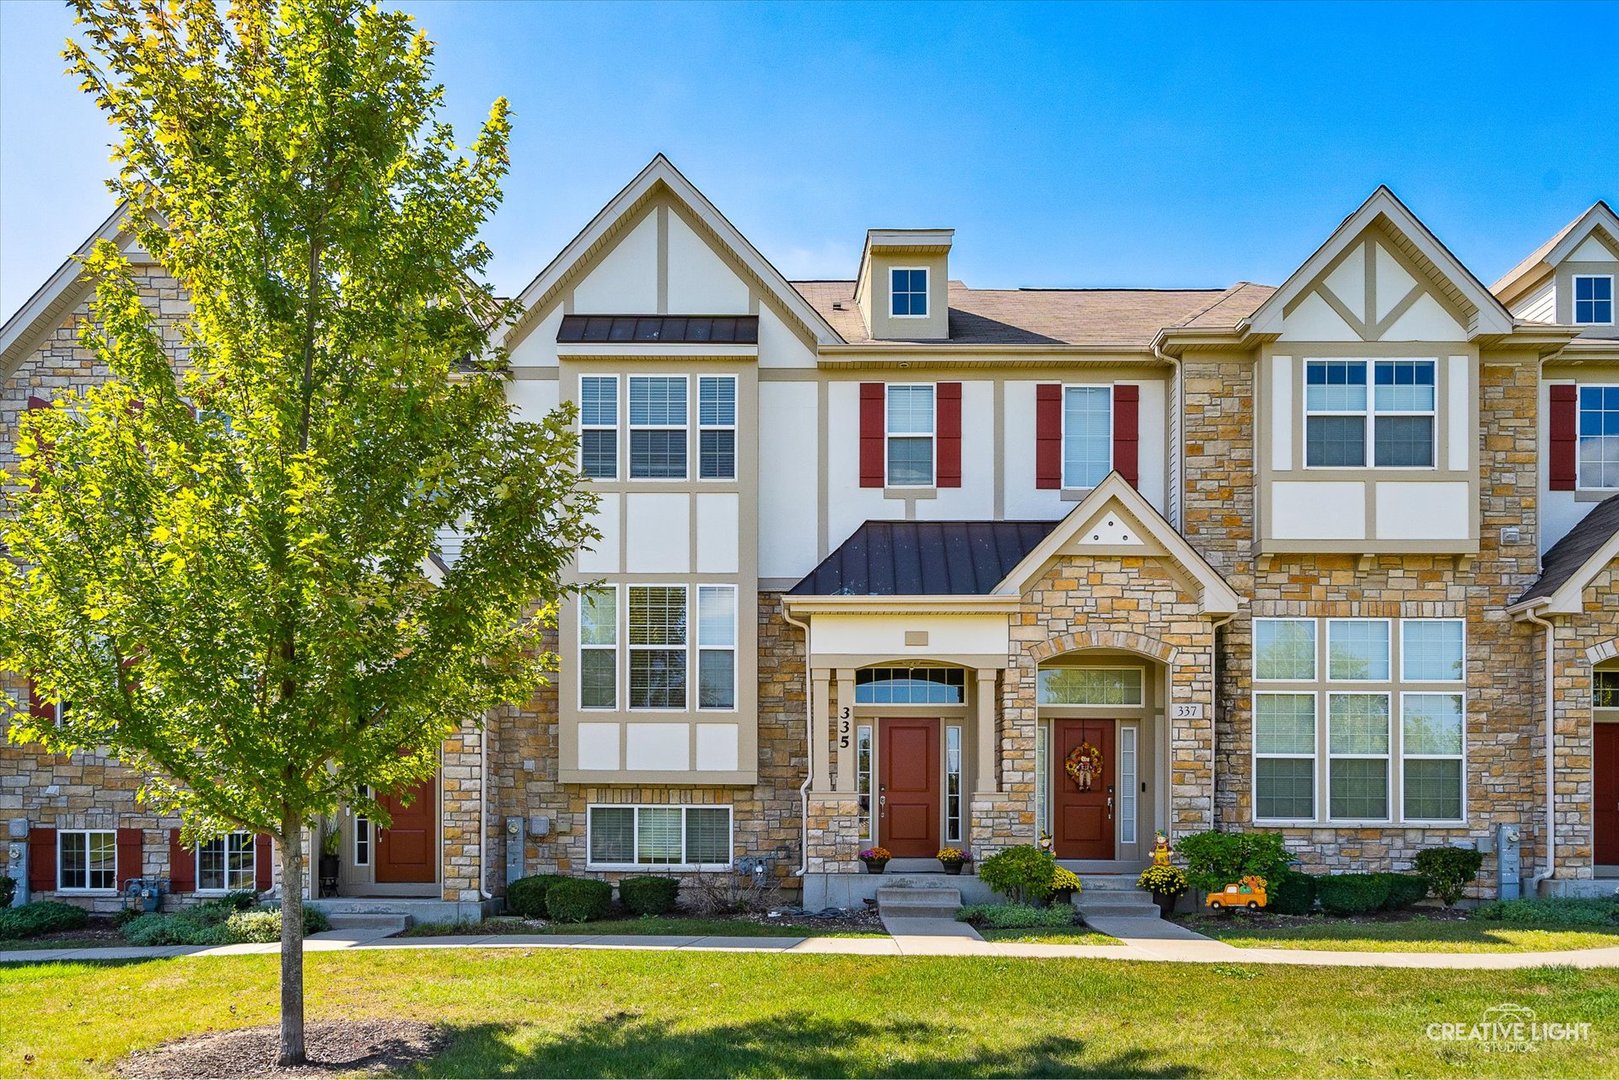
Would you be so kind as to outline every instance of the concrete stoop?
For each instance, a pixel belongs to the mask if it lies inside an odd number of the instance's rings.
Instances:
[[[383,932],[390,934],[402,933],[415,922],[410,915],[394,914],[339,913],[328,914],[328,921],[332,930],[359,930]]]
[[[876,896],[879,915],[886,920],[892,918],[918,918],[954,920],[956,912],[962,907],[960,892],[957,888],[937,887],[884,886],[878,889]]]
[[[1082,878],[1083,890],[1073,899],[1073,905],[1087,925],[1097,918],[1156,919],[1160,913],[1151,893],[1136,886],[1134,875],[1094,875]]]

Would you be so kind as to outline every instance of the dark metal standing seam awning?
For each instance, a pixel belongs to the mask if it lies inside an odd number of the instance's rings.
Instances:
[[[790,591],[790,595],[987,595],[1060,524],[1056,521],[867,521]]]
[[[563,317],[557,336],[558,343],[626,344],[669,343],[758,344],[758,316],[585,315],[571,314]]]

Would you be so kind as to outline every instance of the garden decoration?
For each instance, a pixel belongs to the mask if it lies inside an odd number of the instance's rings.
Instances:
[[[1096,781],[1100,780],[1103,770],[1103,756],[1101,750],[1087,741],[1083,741],[1068,754],[1065,763],[1065,772],[1076,784],[1079,791],[1090,791]]]
[[[892,853],[886,848],[878,846],[862,850],[858,855],[869,873],[881,874],[892,857]]]
[[[1040,834],[1037,847],[1041,850],[1047,852],[1051,852],[1054,845],[1054,841],[1051,833],[1043,830]]]
[[[1267,902],[1265,879],[1257,876],[1246,876],[1239,883],[1229,884],[1221,891],[1210,893],[1206,900],[1206,906],[1215,911],[1231,908],[1244,907],[1250,910],[1257,910],[1266,906]]]
[[[964,864],[967,860],[967,854],[961,849],[954,847],[944,847],[937,852],[936,857],[947,874],[959,875]]]
[[[1152,855],[1152,865],[1156,867],[1166,867],[1170,866],[1171,847],[1170,847],[1167,834],[1160,829],[1155,835],[1155,843]]]

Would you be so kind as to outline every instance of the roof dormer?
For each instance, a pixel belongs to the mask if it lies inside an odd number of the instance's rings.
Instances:
[[[1579,326],[1586,338],[1619,338],[1619,228],[1619,218],[1606,202],[1599,201],[1553,236],[1492,288],[1519,320]]]
[[[949,336],[948,303],[948,259],[953,237],[952,229],[868,229],[855,289],[855,298],[871,337],[878,340],[914,341],[946,340]]]

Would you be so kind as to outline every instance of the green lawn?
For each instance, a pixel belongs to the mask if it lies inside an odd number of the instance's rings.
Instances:
[[[1122,944],[1118,939],[1080,925],[1069,927],[1021,928],[1001,928],[979,927],[977,932],[987,941],[1022,943],[1037,943],[1093,946]]]
[[[1508,972],[1306,968],[993,958],[876,957],[544,950],[380,950],[309,954],[309,1016],[321,1019],[397,1016],[445,1025],[450,1047],[420,1072],[432,1076],[973,1076],[1619,1075],[1619,971],[1545,968]],[[0,967],[0,1074],[104,1074],[127,1052],[200,1031],[273,1023],[277,957],[248,956]],[[1503,1003],[1531,1007],[1542,1020],[1591,1023],[1590,1041],[1536,1043],[1534,1053],[1500,1053],[1477,1045],[1431,1041],[1428,1024],[1474,1020]]]
[[[855,929],[795,924],[789,919],[773,920],[767,923],[740,919],[687,917],[683,916],[611,919],[584,923],[551,923],[540,925],[513,918],[492,918],[480,924],[428,923],[412,927],[404,936],[413,937],[492,934],[724,936],[743,937],[886,937],[880,929]]]
[[[1619,925],[1611,929],[1592,927],[1526,927],[1474,919],[1461,921],[1416,919],[1387,922],[1350,922],[1316,917],[1296,925],[1277,927],[1246,926],[1241,917],[1195,917],[1182,920],[1189,928],[1241,948],[1282,948],[1316,950],[1395,951],[1468,953],[1550,951],[1614,947],[1619,946]]]
[[[19,951],[41,949],[77,949],[97,947],[114,947],[128,944],[122,938],[103,935],[61,934],[42,937],[13,940],[0,940],[0,952]]]

